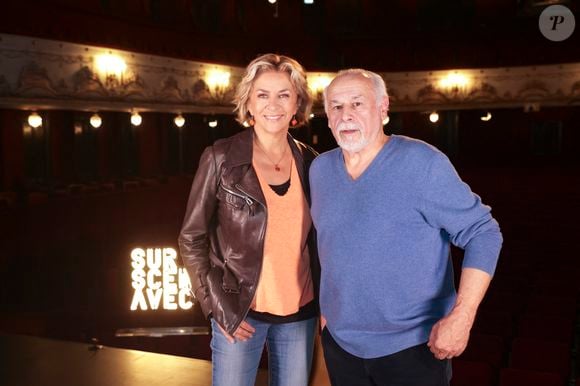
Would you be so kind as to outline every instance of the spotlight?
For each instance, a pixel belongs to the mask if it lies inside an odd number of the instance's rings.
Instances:
[[[212,120],[208,122],[208,126],[212,128],[214,128],[218,126],[218,121],[216,120]]]
[[[491,120],[492,116],[492,115],[489,111],[484,115],[483,115],[480,117],[481,121],[482,121],[486,122]]]
[[[438,122],[439,118],[439,114],[438,113],[434,111],[429,116],[429,120],[433,123],[434,123]]]

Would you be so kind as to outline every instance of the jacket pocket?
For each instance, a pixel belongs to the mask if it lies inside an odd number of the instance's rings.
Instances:
[[[227,293],[240,293],[240,285],[235,275],[232,273],[227,264],[227,259],[224,265],[223,272],[222,285],[222,289]]]

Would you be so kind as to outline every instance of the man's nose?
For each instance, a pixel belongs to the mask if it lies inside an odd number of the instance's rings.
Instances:
[[[344,121],[349,122],[347,121],[352,121],[353,118],[352,111],[349,107],[346,106],[345,105],[341,111],[341,120]]]

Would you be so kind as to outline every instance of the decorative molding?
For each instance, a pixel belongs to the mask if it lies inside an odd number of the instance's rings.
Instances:
[[[134,53],[126,51],[4,34],[0,34],[0,107],[19,108],[96,110],[147,111],[213,113],[232,113],[235,85],[242,79],[243,68]],[[580,104],[580,62],[553,65],[501,68],[469,69],[456,69],[444,71],[381,73],[389,90],[392,111],[428,111],[436,109],[465,109],[523,107],[532,104],[541,106],[574,105]],[[128,69],[119,77],[99,74],[95,59],[99,54],[117,54],[125,60]],[[216,69],[230,72],[230,83],[226,89],[211,90],[205,80],[208,72]],[[440,81],[450,74],[462,74],[471,80],[466,87],[440,87]],[[315,100],[315,111],[322,112],[322,93],[318,90]],[[313,78],[324,73],[308,73]],[[326,73],[330,78],[335,74]]]

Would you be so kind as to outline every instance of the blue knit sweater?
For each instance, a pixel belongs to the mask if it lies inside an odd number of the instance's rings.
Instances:
[[[315,160],[310,169],[313,220],[318,233],[318,245],[322,271],[320,294],[321,312],[327,320],[327,328],[341,347],[351,354],[364,358],[374,358],[391,354],[427,341],[433,325],[450,311],[456,299],[451,261],[449,257],[450,243],[466,250],[463,267],[477,268],[493,275],[501,247],[502,239],[498,224],[491,216],[490,211],[459,177],[447,157],[435,148],[421,141],[393,134],[361,176],[354,181],[346,172],[342,150],[338,148],[325,153]]]

